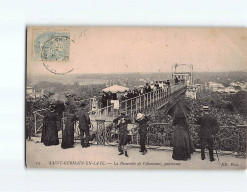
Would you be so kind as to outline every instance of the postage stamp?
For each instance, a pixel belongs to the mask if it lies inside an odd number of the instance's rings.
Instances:
[[[34,36],[33,45],[33,59],[36,61],[67,61],[69,60],[70,40],[70,36],[69,32],[65,32],[47,31],[34,31],[33,38]]]

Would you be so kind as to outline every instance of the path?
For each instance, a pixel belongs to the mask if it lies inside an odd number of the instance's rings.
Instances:
[[[200,153],[198,152],[193,153],[191,159],[186,161],[176,161],[172,159],[172,151],[149,149],[146,155],[139,154],[139,148],[129,147],[128,154],[129,152],[129,159],[124,156],[119,156],[118,153],[117,147],[113,146],[108,146],[94,145],[88,148],[82,148],[80,145],[80,140],[77,140],[74,148],[66,149],[62,149],[60,144],[56,146],[51,146],[47,147],[40,143],[39,144],[40,138],[34,137],[33,136],[32,141],[26,141],[26,159],[27,165],[38,167],[57,168],[97,168],[96,164],[102,164],[100,168],[109,169],[107,168],[115,169],[124,168],[133,169],[145,168],[147,169],[152,167],[158,169],[245,169],[246,165],[246,159],[242,158],[237,158],[231,155],[219,155],[220,163],[217,160],[213,162],[209,162],[209,157],[206,153],[206,158],[203,162],[200,158]],[[225,162],[228,166],[223,166]],[[117,165],[114,165],[114,161]],[[141,165],[138,165],[139,161]]]

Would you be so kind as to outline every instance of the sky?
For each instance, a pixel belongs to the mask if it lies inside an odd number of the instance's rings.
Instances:
[[[47,62],[50,67],[54,67],[58,72],[64,72],[72,68],[74,70],[68,74],[103,73],[153,72],[172,72],[172,64],[192,64],[195,72],[236,71],[247,71],[247,29],[241,28],[176,28],[154,27],[63,27],[62,30],[70,31],[70,54],[68,62]],[[28,34],[28,55],[27,60],[28,68],[28,72],[32,74],[52,74],[44,66],[42,61],[37,61],[29,54],[33,48],[33,43],[32,39],[33,31],[38,31],[37,28],[30,28]],[[42,30],[56,30],[59,28],[53,29],[44,27]]]

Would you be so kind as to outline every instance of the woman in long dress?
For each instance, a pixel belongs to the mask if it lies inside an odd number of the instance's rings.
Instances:
[[[74,126],[75,122],[77,119],[77,117],[75,113],[74,109],[69,109],[66,117],[65,128],[63,131],[62,136],[62,142],[61,147],[64,149],[73,147],[74,143]]]
[[[59,144],[58,133],[57,123],[58,117],[57,113],[55,111],[55,106],[53,103],[50,107],[48,112],[46,113],[45,114],[43,121],[43,129],[42,133],[41,142],[46,146],[57,145]]]
[[[186,160],[190,158],[191,158],[191,154],[193,153],[194,147],[193,149],[193,144],[189,135],[189,128],[188,123],[185,116],[176,116],[176,114],[173,121],[174,133],[173,154],[172,157],[175,160]]]

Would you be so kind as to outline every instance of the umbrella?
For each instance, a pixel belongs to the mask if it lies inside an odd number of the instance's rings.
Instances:
[[[108,87],[102,90],[104,92],[110,92],[114,93],[121,92],[129,91],[129,88],[122,86],[117,85],[113,85],[113,86]]]
[[[49,97],[49,100],[52,101],[59,101],[66,102],[67,100],[66,96],[63,94],[59,94],[57,93]]]
[[[175,115],[177,117],[186,117],[187,115],[191,110],[189,103],[185,100],[181,100],[169,106],[168,107],[166,114],[167,114],[173,117],[174,119]]]

